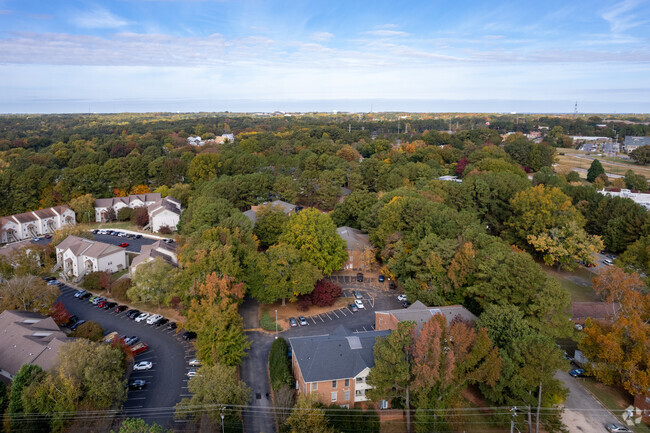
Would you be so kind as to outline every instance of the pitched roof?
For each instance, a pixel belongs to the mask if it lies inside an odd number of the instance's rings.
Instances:
[[[247,217],[254,223],[257,221],[257,212],[251,209],[244,212],[242,213]]]
[[[118,203],[123,203],[130,206],[133,201],[138,200],[142,201],[143,203],[161,201],[161,193],[149,193],[147,194],[130,195],[126,197],[117,197],[101,199],[96,199],[95,206],[97,208],[105,208],[114,206]]]
[[[35,215],[31,212],[24,212],[26,213],[22,213],[13,215],[13,218],[20,223],[25,223],[38,220],[37,216]]]
[[[378,337],[384,337],[389,334],[390,330],[354,333],[340,325],[329,335],[290,338],[289,342],[294,356],[297,361],[305,382],[316,382],[320,381],[353,378],[366,369],[374,366],[374,359],[373,348]]]
[[[181,211],[177,205],[173,201],[169,201],[165,198],[158,202],[152,204],[148,206],[148,212],[150,213],[150,217],[154,216],[160,213],[165,211],[169,211],[178,215],[180,215]]]
[[[117,246],[108,244],[102,242],[94,241],[71,235],[59,244],[56,248],[64,251],[68,249],[76,256],[84,255],[89,257],[98,258],[112,254],[119,251],[124,251],[123,249]]]
[[[10,373],[13,377],[23,364],[36,364],[47,370],[54,366],[59,347],[68,341],[66,336],[58,327],[50,317],[45,317],[32,312],[6,310],[0,314],[0,354],[0,368]]]
[[[339,235],[346,243],[346,249],[351,250],[358,250],[360,251],[366,248],[371,246],[368,235],[357,229],[345,226],[336,229],[336,231]]]
[[[639,146],[650,145],[650,137],[638,136],[626,136],[625,138],[624,145],[627,146]]]
[[[412,321],[416,323],[417,329],[421,330],[423,325],[427,322],[436,314],[442,314],[446,319],[448,324],[452,322],[457,317],[466,321],[475,322],[478,318],[467,309],[460,305],[429,307],[425,306],[422,302],[417,301],[405,309],[399,309],[384,311],[376,311],[375,314],[385,313],[393,315],[399,321]]]
[[[141,249],[141,253],[133,259],[131,266],[132,268],[150,259],[157,257],[161,257],[170,264],[175,266],[177,265],[176,258],[176,250],[174,246],[160,240],[150,245],[143,245]]]
[[[32,212],[42,219],[45,218],[49,218],[56,217],[57,214],[50,208],[46,209],[40,209]]]

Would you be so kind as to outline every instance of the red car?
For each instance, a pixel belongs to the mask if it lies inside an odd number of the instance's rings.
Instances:
[[[129,243],[123,243],[119,244],[119,247],[128,247],[129,245]]]
[[[145,351],[148,349],[148,345],[146,343],[142,342],[139,343],[131,347],[131,350],[134,356]]]
[[[103,308],[109,301],[105,300],[103,301],[102,301],[97,305],[99,308]]]

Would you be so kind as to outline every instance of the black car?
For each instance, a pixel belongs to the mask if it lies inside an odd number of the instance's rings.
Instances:
[[[94,228],[91,232],[94,234],[97,234],[99,230],[95,229]]]
[[[146,382],[140,378],[129,383],[129,389],[131,390],[135,390],[135,389],[139,390],[143,389],[146,385]]]
[[[82,300],[86,300],[92,296],[92,294],[88,292],[85,293],[78,297],[78,299]]]
[[[195,338],[196,338],[197,334],[195,332],[191,331],[186,331],[182,336],[183,339],[186,340],[191,340]]]
[[[103,308],[106,309],[111,309],[115,307],[116,307],[117,303],[113,302],[108,302],[104,304]]]
[[[80,321],[76,321],[71,327],[70,325],[70,329],[74,331],[81,325],[87,321],[85,320],[78,320]]]
[[[160,326],[168,323],[169,321],[169,319],[162,317],[164,318],[159,319],[155,324],[156,326]]]
[[[79,319],[79,317],[75,315],[73,315],[69,317],[67,323],[64,325],[67,327],[72,327]]]
[[[385,280],[385,279],[384,275],[379,275],[378,277],[378,281],[380,282],[384,282]]]
[[[56,279],[56,277],[50,276],[46,277],[43,277],[43,280],[46,281],[52,281]]]
[[[134,310],[129,314],[126,316],[133,320],[142,313],[140,311],[136,309],[137,310]]]
[[[126,311],[125,316],[128,317],[135,311],[137,310],[133,309],[128,309],[130,310]]]
[[[364,278],[363,273],[357,273],[357,282],[363,282]]]
[[[389,289],[394,290],[396,290],[397,286],[394,282],[391,281],[389,284]]]
[[[142,235],[138,234],[134,236],[135,239],[139,239],[142,238]]]
[[[177,328],[177,324],[174,322],[170,322],[167,327],[168,330],[173,330]]]
[[[128,309],[129,308],[125,305],[119,305],[115,307],[115,311],[118,313],[122,312]]]
[[[403,308],[408,308],[410,304],[408,301],[403,301],[402,304]]]

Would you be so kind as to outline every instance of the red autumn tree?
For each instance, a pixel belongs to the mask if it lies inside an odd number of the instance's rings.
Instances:
[[[57,325],[62,325],[67,323],[71,315],[70,314],[62,303],[59,301],[52,306],[51,310],[50,315]]]
[[[342,295],[342,290],[340,286],[328,280],[322,279],[315,284],[313,292],[308,295],[311,299],[312,304],[320,307],[333,305],[336,300]]]
[[[149,221],[149,217],[147,209],[144,207],[138,207],[133,210],[131,218],[131,222],[136,225],[142,227],[146,226]]]

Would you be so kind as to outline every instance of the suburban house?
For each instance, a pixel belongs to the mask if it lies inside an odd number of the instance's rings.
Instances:
[[[176,231],[182,210],[180,201],[172,197],[168,196],[149,205],[147,209],[149,217],[149,226],[153,232],[158,232],[162,226],[169,227],[172,231]]]
[[[244,215],[248,217],[254,225],[257,220],[257,212],[261,207],[269,205],[275,207],[279,207],[283,210],[286,215],[288,215],[296,209],[296,205],[291,204],[280,200],[276,200],[269,203],[267,202],[260,205],[255,206],[251,206],[250,210],[244,212]]]
[[[624,142],[625,151],[629,154],[636,149],[645,145],[650,145],[650,137],[634,136],[626,136]]]
[[[374,357],[373,350],[377,337],[384,337],[390,333],[389,330],[354,333],[340,325],[329,335],[290,338],[289,342],[292,352],[292,368],[296,383],[296,388],[300,394],[314,395],[317,400],[327,405],[334,403],[343,407],[351,408],[357,406],[370,405],[369,400],[365,394],[370,387],[365,381],[374,363]],[[389,402],[383,401],[379,404],[379,409],[388,409]]]
[[[576,324],[584,325],[587,318],[604,323],[612,323],[612,320],[616,314],[620,311],[621,307],[617,303],[597,302],[572,302],[572,321]]]
[[[623,189],[614,188],[607,190],[605,189],[597,191],[601,194],[606,195],[612,197],[617,197],[628,198],[632,200],[636,203],[644,207],[648,210],[650,209],[650,193],[644,192],[632,191],[628,189]]]
[[[367,266],[366,260],[364,259],[367,254],[373,247],[369,240],[368,234],[363,233],[362,231],[351,227],[344,226],[336,229],[337,234],[346,242],[346,250],[348,254],[348,259],[343,265],[343,270],[351,270],[355,271],[360,270],[364,270]],[[374,252],[368,255],[374,259]]]
[[[170,264],[175,266],[178,264],[175,246],[160,240],[150,245],[143,245],[140,254],[134,258],[129,269],[131,275],[134,275],[138,266],[144,263],[152,261],[158,256]]]
[[[113,217],[115,217],[120,209],[126,207],[135,208],[142,207],[146,207],[162,200],[160,193],[150,193],[146,194],[130,195],[126,197],[118,197],[103,199],[97,199],[95,203],[95,212],[96,222],[107,222],[110,218],[110,208],[114,212]]]
[[[52,368],[55,364],[59,349],[65,342],[70,341],[59,328],[51,317],[45,317],[35,312],[5,310],[0,315],[0,357],[0,379],[7,383],[14,377],[22,365],[27,364],[39,365],[45,370]]]
[[[462,183],[462,179],[460,179],[456,176],[452,175],[447,175],[443,176],[439,176],[438,180],[443,181],[450,181],[460,183]]]
[[[53,232],[67,225],[72,225],[76,224],[75,212],[66,205],[62,205],[55,207],[37,210],[0,218],[0,243],[9,243],[31,238]]]
[[[435,314],[440,314],[444,316],[449,325],[453,320],[458,319],[474,323],[478,319],[475,315],[460,305],[432,307],[427,307],[421,301],[417,301],[405,309],[400,309],[384,311],[375,311],[375,329],[379,331],[382,330],[393,330],[397,329],[397,324],[402,321],[410,321],[415,322],[417,329],[421,330],[424,324],[428,322]]]
[[[118,272],[127,268],[127,259],[125,250],[117,246],[74,236],[69,236],[56,247],[57,266],[62,267],[65,275],[80,278],[90,272],[105,271],[112,273]]]
[[[198,146],[203,146],[205,143],[201,138],[200,136],[190,136],[187,138],[187,142],[189,145]]]

